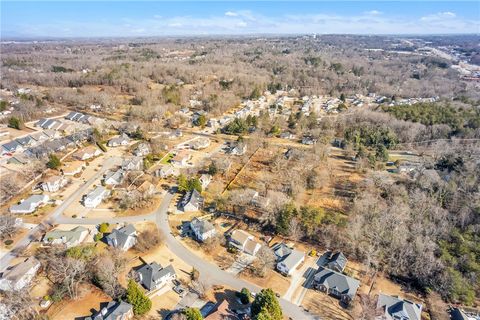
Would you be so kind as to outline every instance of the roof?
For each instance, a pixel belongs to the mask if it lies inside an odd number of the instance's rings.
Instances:
[[[190,153],[189,153],[185,151],[180,151],[170,160],[173,161],[182,161],[191,157]]]
[[[25,137],[17,138],[16,140],[19,144],[24,145],[28,144],[36,140],[34,139],[30,136],[23,136]]]
[[[82,234],[86,231],[88,231],[88,229],[82,226],[78,226],[70,230],[54,230],[46,233],[44,237],[47,241],[51,241],[48,239],[52,239],[52,240],[65,238],[64,242],[67,243],[74,243],[79,241],[82,240]]]
[[[186,193],[181,202],[181,207],[184,207],[189,204],[193,205],[196,208],[200,208],[203,204],[203,198],[200,194],[196,189],[194,189]]]
[[[33,195],[24,200],[20,203],[16,205],[12,205],[10,208],[11,211],[26,211],[33,210],[36,205],[41,202],[48,201],[49,197],[45,195],[41,194],[42,195]]]
[[[155,283],[166,275],[175,274],[175,271],[172,265],[170,265],[164,268],[156,262],[151,262],[153,263],[143,265],[142,267],[137,270],[137,273],[141,274],[141,279],[140,283],[147,289],[150,290],[155,288]]]
[[[338,265],[341,269],[342,271],[346,266],[347,262],[347,258],[346,257],[343,253],[339,251],[332,255],[328,262],[328,264],[334,263]]]
[[[13,140],[13,141],[3,144],[2,146],[5,150],[10,151],[14,151],[20,146],[21,146],[17,141]]]
[[[274,253],[279,259],[283,259],[285,256],[289,255],[292,251],[292,249],[282,242],[275,244],[272,248],[272,249]]]
[[[236,230],[232,232],[231,239],[243,245],[250,237],[253,237],[250,234],[245,231],[241,230]]]
[[[415,320],[421,320],[421,313],[422,305],[414,303],[410,301],[401,299],[400,298],[383,294],[380,294],[378,300],[377,304],[377,308],[384,308],[387,319],[395,319],[395,315],[396,316],[402,319]]]
[[[244,251],[253,255],[256,253],[256,249],[258,246],[262,246],[258,242],[252,239],[248,239],[245,246]]]
[[[201,220],[197,218],[193,218],[190,223],[192,229],[196,230],[198,233],[202,234],[215,230],[215,227],[213,225],[213,224],[206,220]]]
[[[60,175],[52,175],[48,177],[43,180],[44,183],[53,183],[62,179],[64,178]]]
[[[79,168],[83,167],[85,165],[83,161],[73,161],[65,163],[62,169],[65,172],[70,172],[75,171]]]
[[[292,250],[290,254],[284,258],[282,262],[281,263],[289,270],[295,267],[298,263],[300,261],[305,258],[305,253],[301,251],[296,250]]]
[[[228,309],[229,305],[228,300],[224,300],[217,304],[216,304],[214,308],[211,313],[204,318],[206,320],[235,320],[239,319],[236,314],[231,311]]]
[[[469,320],[468,316],[462,310],[458,308],[453,308],[450,312],[450,314],[451,320]]]
[[[6,270],[2,273],[2,275],[1,279],[5,279],[10,281],[12,282],[16,282],[18,281],[27,273],[33,268],[37,268],[40,266],[40,262],[34,257],[28,257],[27,259],[22,262],[21,262]]]
[[[135,235],[136,231],[136,230],[132,224],[130,224],[118,229],[114,229],[110,234],[106,236],[107,240],[109,239],[113,241],[114,240],[116,240],[117,246],[120,247],[124,247],[125,243],[127,242],[128,238]]]
[[[89,320],[114,320],[123,319],[123,316],[128,313],[133,309],[132,305],[122,301],[119,302],[115,301],[111,301],[101,310],[90,317],[86,318]],[[105,310],[105,314],[102,314],[102,310]]]
[[[106,181],[110,179],[112,179],[116,182],[120,184],[123,179],[124,175],[124,173],[122,169],[118,169],[117,171],[109,171],[105,176],[104,180]]]
[[[151,181],[146,180],[136,189],[140,192],[146,192],[150,191],[151,188],[155,189],[155,185],[150,182]]]
[[[326,268],[320,267],[318,272],[314,275],[315,282],[325,285],[329,289],[335,289],[343,295],[346,295],[353,299],[360,284],[361,283],[357,280],[342,274],[331,270]]]
[[[104,193],[107,191],[105,187],[101,186],[97,186],[97,187],[86,195],[86,198],[93,199],[100,197],[103,197]]]

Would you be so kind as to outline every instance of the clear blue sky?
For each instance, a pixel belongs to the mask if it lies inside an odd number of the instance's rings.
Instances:
[[[1,38],[22,37],[87,37],[188,35],[229,34],[258,34],[263,33],[276,34],[315,33],[391,34],[417,34],[480,33],[480,1],[316,1],[304,2],[284,1],[280,2],[266,1],[247,1],[243,2],[223,1],[208,2],[196,1],[159,2],[119,1],[55,1],[51,2],[39,1],[26,2],[22,1],[1,1]]]

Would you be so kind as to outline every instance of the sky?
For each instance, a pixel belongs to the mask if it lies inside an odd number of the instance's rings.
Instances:
[[[271,34],[443,34],[480,33],[480,1],[306,1],[215,1],[211,2],[199,1],[15,1],[2,1],[0,2],[1,20],[1,39],[24,38],[67,37],[132,37],[165,36],[228,35]]]

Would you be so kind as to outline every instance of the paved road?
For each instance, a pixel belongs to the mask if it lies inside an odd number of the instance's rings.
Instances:
[[[200,272],[201,280],[213,285],[214,284],[225,285],[240,290],[244,287],[248,288],[251,292],[259,292],[262,288],[240,279],[221,269],[216,265],[206,261],[198,257],[182,244],[179,239],[173,236],[170,229],[167,212],[169,204],[174,195],[173,191],[165,196],[160,206],[156,212],[156,221],[158,228],[162,231],[165,236],[165,241],[168,248],[178,257],[188,264],[192,266]],[[284,313],[293,319],[321,319],[307,313],[300,307],[284,299],[279,299],[282,308]]]
[[[7,253],[2,256],[0,260],[0,270],[2,270],[10,264],[11,260],[16,257],[18,252],[20,252],[33,241],[35,240],[38,234],[45,230],[44,224],[54,224],[61,216],[66,208],[69,206],[91,186],[95,181],[97,179],[103,175],[105,171],[106,171],[115,165],[120,163],[121,159],[116,157],[112,157],[105,160],[101,169],[93,176],[81,186],[55,209],[52,213],[45,218],[42,223],[43,223],[32,229]]]

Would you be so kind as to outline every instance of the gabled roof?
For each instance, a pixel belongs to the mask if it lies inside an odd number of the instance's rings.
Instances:
[[[282,242],[275,244],[272,248],[273,251],[275,255],[278,259],[282,259],[284,258],[292,252],[292,249]]]
[[[110,241],[116,240],[117,246],[120,247],[124,247],[124,246],[128,240],[128,238],[135,235],[136,234],[136,230],[133,225],[129,224],[119,229],[114,229],[110,234],[106,236],[107,240],[112,240]]]
[[[106,181],[111,179],[114,180],[114,183],[118,184],[122,182],[123,180],[124,175],[124,171],[121,169],[116,170],[118,171],[109,171],[105,176],[104,180],[106,183]]]
[[[50,241],[64,238],[64,243],[75,243],[81,240],[82,238],[82,234],[86,231],[88,231],[88,229],[82,226],[78,226],[70,230],[54,230],[46,233],[44,237],[45,240]]]
[[[305,257],[305,253],[294,249],[294,250],[290,251],[292,252],[286,256],[281,263],[286,266],[289,270],[293,268]]]
[[[238,243],[243,244],[241,245],[245,244],[248,239],[253,236],[246,232],[247,231],[239,230],[238,229],[232,232],[231,239]]]
[[[111,301],[101,310],[90,317],[86,318],[86,320],[114,320],[123,319],[124,315],[128,313],[133,309],[132,305],[122,301],[118,302],[114,301]],[[102,310],[104,310],[104,314],[102,314]]]
[[[155,262],[151,262],[153,263],[143,265],[137,272],[141,275],[141,279],[140,283],[147,289],[150,290],[154,289],[157,281],[162,278],[166,275],[176,274],[172,265],[167,266],[166,268],[162,268],[162,266]]]
[[[202,234],[215,230],[215,227],[209,221],[205,220],[201,220],[197,218],[193,218],[190,223],[192,229],[196,230],[198,233]]]
[[[22,145],[26,145],[31,143],[35,141],[35,139],[34,139],[30,136],[26,136],[24,137],[18,138],[14,141],[16,141],[20,144]]]
[[[90,199],[94,199],[99,197],[103,197],[104,194],[107,190],[102,186],[97,186],[97,187],[86,195],[86,198]]]
[[[421,320],[421,313],[422,305],[414,303],[410,301],[401,299],[397,297],[381,294],[380,293],[377,304],[377,308],[383,308],[385,311],[385,316],[389,319],[396,319],[395,316],[396,316],[400,319],[417,320]]]
[[[329,265],[334,264],[334,265],[336,264],[342,271],[345,269],[347,262],[348,261],[346,257],[343,253],[339,251],[332,255],[327,264]]]
[[[38,268],[40,265],[40,263],[35,257],[31,256],[33,257],[29,257],[25,260],[4,271],[0,279],[5,279],[14,283],[18,281],[27,273],[32,269],[34,268]]]
[[[316,283],[322,284],[329,289],[334,289],[339,292],[343,295],[346,295],[353,299],[360,284],[361,283],[357,280],[342,274],[326,268],[320,267],[319,270],[314,277]]]
[[[3,144],[2,147],[6,150],[12,152],[16,150],[17,148],[21,146],[16,140],[13,140],[13,141]]]
[[[196,208],[200,208],[203,204],[203,198],[200,194],[196,189],[192,189],[194,190],[187,192],[182,200],[181,205],[182,208],[189,204],[193,205]]]
[[[37,207],[39,203],[44,202],[49,200],[48,196],[41,194],[43,195],[33,195],[24,200],[20,203],[16,205],[12,205],[10,208],[11,213],[12,212],[17,211],[33,211]]]

